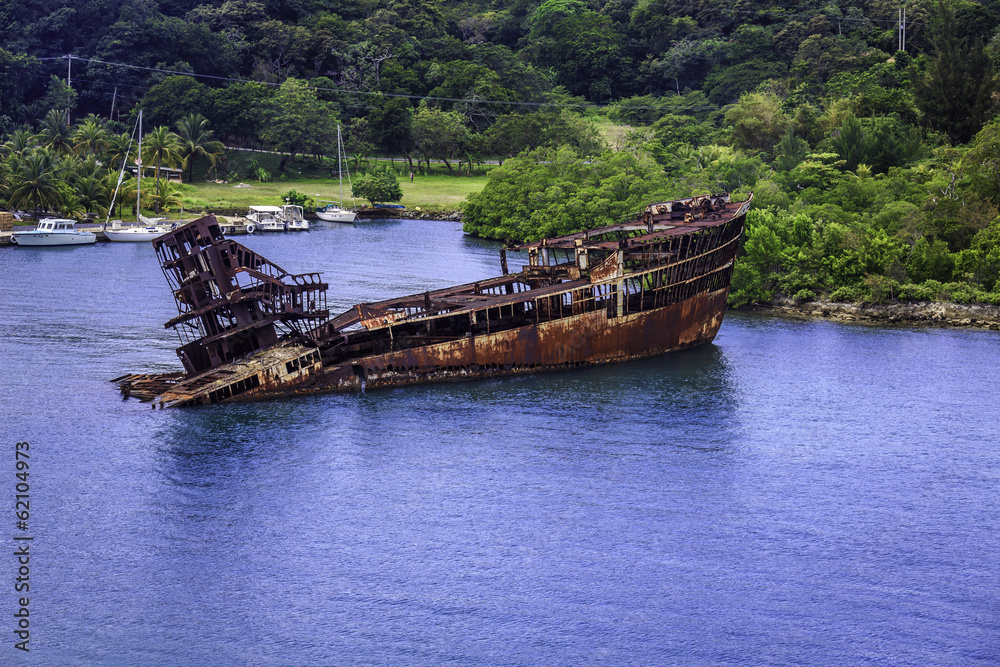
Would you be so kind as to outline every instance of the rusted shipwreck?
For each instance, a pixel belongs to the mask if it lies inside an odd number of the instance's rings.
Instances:
[[[164,325],[176,329],[183,343],[177,350],[185,372],[161,374],[130,374],[114,379],[125,395],[153,402],[153,407],[190,406],[324,392],[350,392],[423,383],[495,377],[562,369],[648,357],[712,342],[721,325],[745,215],[751,200],[732,202],[728,193],[656,203],[620,224],[501,250],[502,276],[414,295],[359,305],[332,317],[326,303],[327,286],[317,273],[293,275],[224,235],[213,215],[197,219],[153,241],[180,314]],[[508,272],[507,250],[527,251],[528,263],[518,272]]]

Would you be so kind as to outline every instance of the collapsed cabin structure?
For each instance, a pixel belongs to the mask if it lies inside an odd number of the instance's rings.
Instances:
[[[620,224],[500,250],[502,275],[458,286],[360,305],[331,318],[326,305],[327,286],[316,273],[293,275],[224,235],[213,216],[202,217],[153,241],[180,313],[165,325],[177,329],[182,344],[177,350],[185,372],[126,375],[115,379],[124,394],[153,402],[153,407],[187,406],[331,391],[350,391],[538,372],[647,357],[712,342],[721,324],[749,199],[733,203],[727,193],[655,203]],[[528,252],[528,262],[519,272],[508,272],[507,251]]]

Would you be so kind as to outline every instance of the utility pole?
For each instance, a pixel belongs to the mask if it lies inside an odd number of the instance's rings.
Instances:
[[[109,115],[109,121],[113,121],[114,111],[117,93],[117,86],[115,86],[111,108],[111,111]]]
[[[67,87],[70,92],[72,90],[71,83],[71,68],[73,55],[67,54],[68,65],[67,76]],[[68,96],[67,103],[66,115],[67,127],[71,126],[70,125],[70,101]]]
[[[898,38],[897,51],[906,51],[906,18],[905,7],[900,7],[898,11]]]

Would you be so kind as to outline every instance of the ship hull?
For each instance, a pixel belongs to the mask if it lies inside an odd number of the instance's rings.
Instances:
[[[363,379],[367,388],[383,388],[407,385],[523,374],[618,362],[655,356],[709,343],[714,339],[722,323],[728,289],[711,294],[700,294],[685,301],[651,311],[627,315],[609,320],[604,312],[592,312],[491,334],[473,336],[463,340],[371,356],[334,369],[340,384],[347,377],[346,388],[358,390]]]
[[[701,293],[681,302],[653,310],[608,319],[603,311],[587,313],[544,323],[417,348],[371,355],[327,367],[317,364],[297,374],[287,374],[277,366],[258,374],[260,385],[237,395],[226,397],[208,395],[175,403],[180,397],[165,395],[166,404],[183,405],[253,401],[322,393],[349,393],[434,383],[469,381],[563,370],[648,358],[711,343],[717,334],[724,318],[728,288],[709,293]]]
[[[154,243],[178,302],[179,315],[165,326],[186,323],[200,334],[177,349],[186,371],[185,376],[131,375],[116,379],[124,394],[152,401],[155,408],[249,401],[325,392],[357,392],[413,385],[531,374],[646,358],[711,343],[722,323],[745,213],[751,201],[733,202],[725,195],[650,204],[641,217],[611,226],[512,248],[529,252],[529,262],[517,273],[508,273],[505,254],[500,255],[503,275],[463,285],[356,306],[332,318],[325,309],[325,285],[316,274],[292,275],[223,236],[214,219],[199,220]]]

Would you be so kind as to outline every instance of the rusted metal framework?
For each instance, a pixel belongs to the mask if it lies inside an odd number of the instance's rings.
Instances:
[[[225,238],[214,217],[208,216],[195,221],[152,241],[175,299],[180,314],[165,324],[177,331],[182,343],[177,352],[188,374],[197,374],[276,344],[282,334],[303,336],[315,323],[327,320],[326,286],[316,273],[297,275],[290,274],[239,243]]]
[[[744,219],[750,200],[733,202],[724,194],[652,204],[634,218],[614,226],[504,249],[501,253],[502,276],[453,287],[356,306],[332,318],[325,307],[325,286],[314,273],[294,277],[222,235],[212,217],[193,222],[158,241],[157,248],[181,314],[166,324],[181,328],[183,345],[177,349],[188,373],[183,377],[131,375],[114,380],[134,396],[162,405],[193,405],[325,391],[344,391],[535,372],[640,358],[711,342],[721,324]],[[528,252],[528,264],[515,274],[507,269],[507,251]]]

